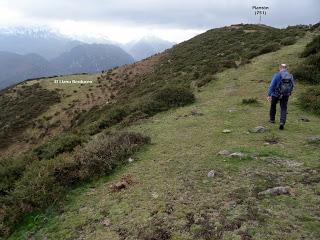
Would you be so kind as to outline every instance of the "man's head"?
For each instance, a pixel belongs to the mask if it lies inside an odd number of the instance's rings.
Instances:
[[[287,65],[283,63],[281,65],[280,63],[279,70],[282,71],[287,70]]]

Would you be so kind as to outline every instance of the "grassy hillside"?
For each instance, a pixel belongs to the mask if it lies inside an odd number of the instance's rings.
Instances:
[[[180,239],[284,239],[317,239],[319,235],[318,203],[319,185],[319,144],[306,138],[320,134],[319,118],[303,112],[297,104],[297,96],[305,87],[299,84],[290,104],[287,128],[284,132],[278,132],[277,126],[267,124],[268,107],[265,97],[270,78],[277,69],[280,62],[286,62],[291,67],[297,66],[303,60],[298,57],[311,38],[311,34],[297,28],[280,30],[264,26],[246,25],[236,25],[231,27],[212,30],[191,40],[181,44],[161,55],[155,56],[142,62],[104,73],[100,76],[85,76],[96,79],[93,97],[104,95],[102,89],[107,93],[106,102],[92,101],[92,108],[83,109],[83,113],[74,113],[68,120],[69,125],[57,137],[53,132],[49,138],[29,147],[32,151],[25,155],[3,160],[1,176],[5,176],[6,182],[1,182],[0,201],[3,205],[2,231],[14,230],[11,239]],[[286,190],[279,196],[268,195],[263,191],[280,186]],[[74,98],[81,99],[78,85],[76,89],[56,90],[60,95],[72,90]],[[264,133],[251,133],[247,130],[261,125],[266,128]],[[53,114],[52,107],[59,111],[66,100],[62,98],[61,102],[53,105],[49,110]],[[222,149],[237,153],[234,157],[218,154]],[[135,153],[143,145],[150,141],[144,135],[150,136],[152,144]],[[79,102],[69,107],[70,111],[82,106],[84,102]],[[49,84],[46,89],[52,88],[52,82],[40,81]],[[98,180],[97,177],[106,174],[110,176]],[[23,217],[23,222],[13,227]],[[196,93],[196,99],[190,91]]]
[[[156,115],[146,122],[129,127],[125,129],[146,134],[152,138],[152,145],[133,156],[134,161],[111,176],[81,186],[70,192],[66,200],[60,205],[46,212],[33,215],[26,219],[21,228],[12,235],[11,239],[30,237],[36,239],[227,239],[316,239],[320,238],[319,225],[319,145],[307,143],[307,136],[320,135],[319,118],[304,112],[297,106],[297,96],[305,87],[298,83],[295,93],[290,100],[288,122],[285,131],[279,133],[277,126],[267,123],[268,107],[265,97],[270,78],[277,69],[279,62],[287,62],[289,66],[295,66],[301,60],[297,57],[311,38],[305,37],[296,44],[256,58],[249,64],[218,73],[216,80],[196,94],[197,102],[192,105]],[[290,194],[276,196],[259,195],[262,191],[277,186],[290,187]],[[131,176],[133,184],[118,192],[111,191],[110,186],[127,176]],[[240,158],[230,158],[217,154],[222,150],[245,153],[250,155]],[[249,133],[248,130],[259,125],[265,126],[269,131],[262,133]],[[257,98],[259,104],[249,105],[242,105],[242,99]],[[212,179],[207,176],[212,169],[216,173]],[[300,118],[308,118],[311,122],[303,122]],[[232,133],[223,133],[223,129],[230,129]]]

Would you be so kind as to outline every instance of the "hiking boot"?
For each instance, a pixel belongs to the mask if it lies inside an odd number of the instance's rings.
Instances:
[[[280,124],[279,128],[280,130],[284,130],[284,124]]]
[[[270,123],[274,124],[275,122],[275,120],[269,120],[269,124]]]

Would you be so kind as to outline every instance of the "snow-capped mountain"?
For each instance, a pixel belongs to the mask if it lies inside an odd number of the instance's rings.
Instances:
[[[0,28],[0,51],[10,52],[23,55],[33,53],[37,54],[49,60],[54,58],[58,56],[62,53],[69,50],[78,45],[82,43],[66,37],[48,28],[42,27],[31,28],[19,27],[15,27],[13,28]]]
[[[132,41],[122,47],[127,51],[127,52],[133,56],[136,61],[140,60],[148,57],[157,53],[163,52],[165,50],[172,47],[175,43],[171,42],[152,36],[147,36],[138,40]]]

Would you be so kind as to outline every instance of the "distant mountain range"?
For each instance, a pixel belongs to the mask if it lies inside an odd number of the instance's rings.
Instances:
[[[44,28],[6,28],[0,30],[0,89],[22,81],[26,79],[56,75],[72,74],[77,73],[93,73],[141,60],[171,47],[173,43],[154,37],[146,37],[137,41],[133,41],[125,45],[109,42],[103,39],[104,44],[89,44],[63,36],[48,29]]]
[[[22,55],[14,53],[6,52],[1,51],[0,54],[0,89],[4,88],[18,82],[29,78],[33,78],[41,76],[47,76],[53,74],[49,61],[42,57],[36,54],[32,54]]]
[[[156,53],[158,53],[162,52],[167,49],[172,47],[175,43],[163,40],[159,38],[153,37],[145,37],[137,41],[133,41],[127,44],[123,47],[126,51],[134,57],[134,59],[138,61],[146,58]]]
[[[79,73],[83,72],[90,73],[98,72],[102,70],[109,69],[126,64],[134,63],[134,58],[118,46],[107,44],[83,44],[73,48],[69,51],[62,54],[56,58],[51,61],[52,66],[55,68],[56,74],[68,74]]]
[[[33,29],[29,28],[21,28],[10,28],[0,29],[0,51],[4,51],[9,52],[20,54],[22,55],[31,53],[35,53],[49,60],[59,56],[61,54],[82,43],[76,40],[71,39],[63,36],[48,29],[42,28]]]
[[[117,46],[104,44],[82,44],[73,48],[69,51],[63,53],[59,56],[51,60],[48,60],[37,54],[29,54],[23,55],[7,52],[0,52],[0,89],[29,78],[43,77],[47,76],[80,73],[92,73],[101,71],[105,69],[110,69],[114,67],[132,63],[134,62],[133,57]]]

